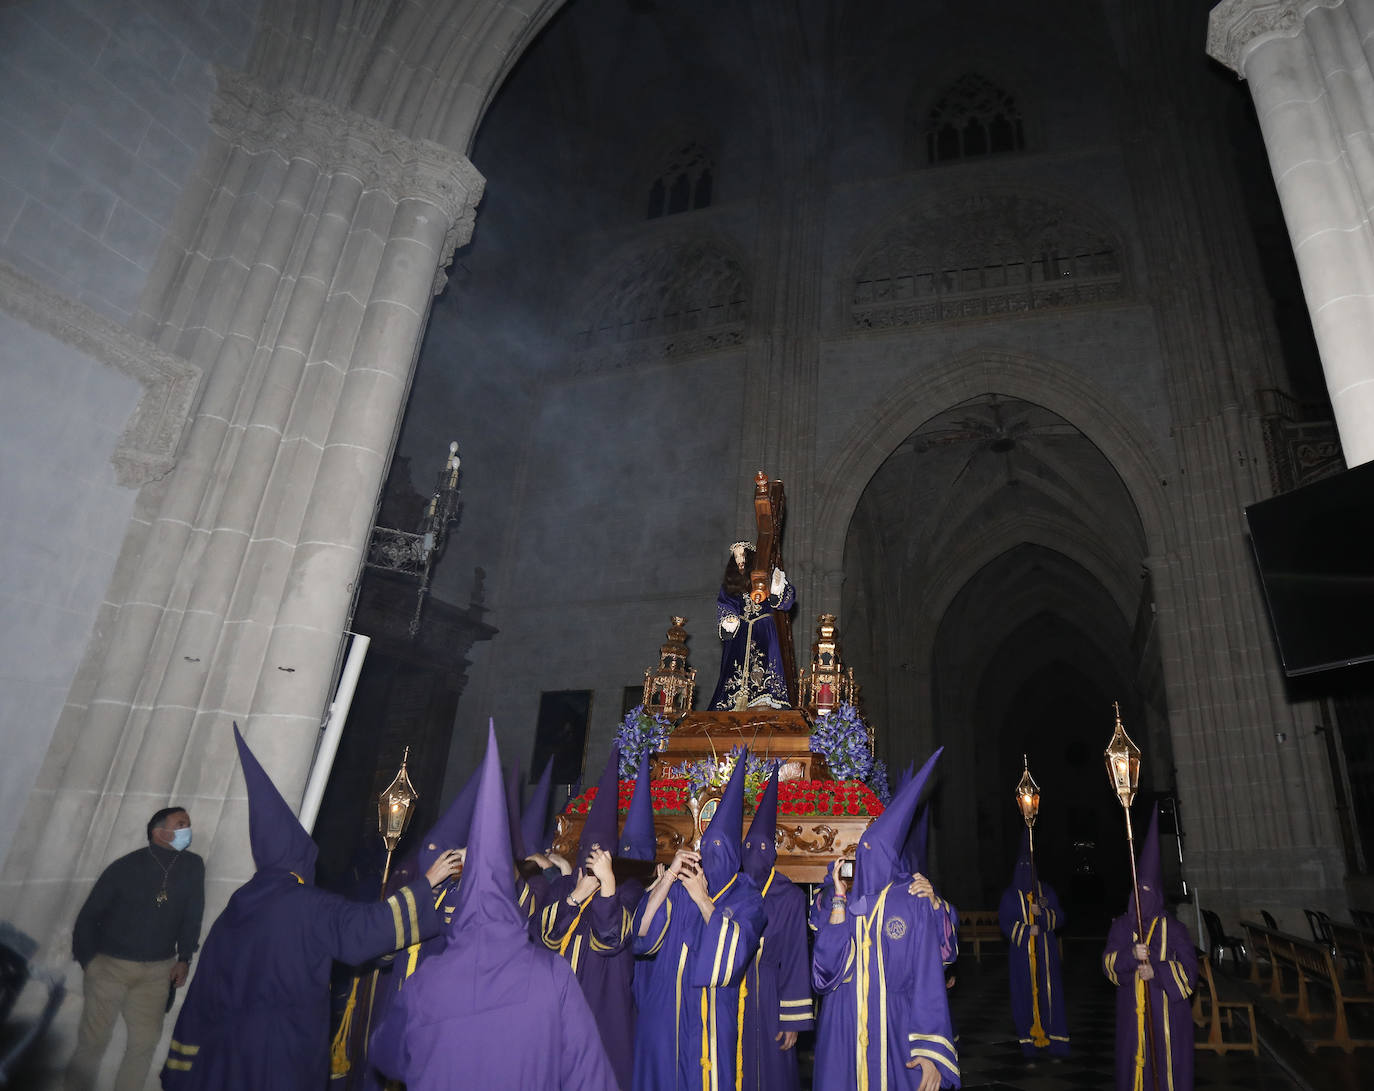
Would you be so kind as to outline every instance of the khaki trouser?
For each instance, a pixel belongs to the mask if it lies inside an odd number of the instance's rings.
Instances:
[[[86,966],[84,974],[84,1004],[79,1027],[77,1048],[67,1068],[65,1084],[67,1091],[90,1091],[94,1088],[98,1072],[112,1032],[116,1015],[122,1015],[127,1029],[127,1047],[114,1084],[114,1091],[142,1091],[154,1052],[161,1033],[171,972],[176,959],[140,963],[98,954]]]

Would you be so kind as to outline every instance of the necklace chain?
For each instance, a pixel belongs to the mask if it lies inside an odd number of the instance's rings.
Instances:
[[[165,867],[153,851],[150,845],[148,851],[163,873],[160,887],[154,899],[155,904],[159,907],[166,905],[169,899],[167,884],[170,872],[180,857],[175,855]]]

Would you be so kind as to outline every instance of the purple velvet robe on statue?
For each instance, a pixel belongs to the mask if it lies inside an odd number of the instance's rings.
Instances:
[[[1058,943],[1054,932],[1064,921],[1055,889],[1038,881],[1039,895],[1036,900],[1041,912],[1032,920],[1029,903],[1031,881],[1028,866],[1024,887],[1013,885],[1004,892],[999,907],[999,924],[1009,943],[1009,973],[1013,1019],[1024,1055],[1068,1056],[1070,1049]],[[1032,1030],[1037,1010],[1043,1035],[1043,1042],[1032,1041]],[[1030,934],[1031,923],[1039,924],[1040,934]],[[1035,962],[1034,975],[1031,968],[1032,949]]]
[[[742,755],[701,841],[702,869],[715,906],[708,922],[681,883],[673,880],[664,903],[646,920],[651,895],[647,894],[632,919],[632,950],[637,957],[635,993],[640,1009],[634,1063],[634,1091],[692,1091],[733,1087],[738,1081],[741,993],[740,985],[752,960],[766,921],[762,898],[755,882],[739,870],[745,761]]]
[[[434,935],[439,926],[428,884],[423,878],[380,902],[356,903],[312,886],[316,848],[236,732],[249,797],[251,838],[257,874],[234,893],[209,933],[174,1032],[161,1080],[166,1091],[290,1091],[326,1085],[329,1073],[329,977],[333,959],[356,964]]]
[[[1177,1091],[1193,1091],[1194,1025],[1191,1016],[1191,999],[1197,972],[1196,947],[1186,927],[1164,909],[1158,841],[1158,809],[1156,805],[1137,868],[1141,910],[1153,979],[1145,983],[1137,976],[1133,946],[1138,941],[1134,903],[1111,923],[1103,956],[1103,968],[1109,980],[1117,987],[1115,1091],[1148,1091],[1154,1086],[1150,1050],[1138,1032],[1147,994],[1153,1055],[1160,1074],[1159,1086]]]
[[[497,745],[492,731],[482,769],[463,879],[445,948],[425,961],[401,988],[371,1040],[369,1055],[379,1071],[406,1084],[408,1091],[456,1091],[463,1088],[528,1088],[609,1091],[617,1086],[591,1013],[566,961],[529,942],[527,918],[516,903],[509,834]]]
[[[941,751],[936,752],[912,781],[894,795],[887,809],[865,831],[856,852],[854,880],[843,908],[843,919],[831,924],[828,916],[812,916],[817,925],[811,979],[821,996],[813,1084],[817,1089],[853,1088],[866,1081],[871,1088],[914,1089],[920,1085],[921,1071],[906,1065],[924,1059],[934,1066],[944,1087],[960,1087],[958,1059],[948,1007],[943,953],[951,911],[946,903],[910,893],[900,854],[922,789]]]
[[[774,612],[787,613],[795,602],[795,591],[790,583],[786,583],[780,595],[771,595],[758,607],[745,595],[732,595],[723,586],[718,594],[718,622],[723,643],[720,675],[708,707],[714,710],[730,710],[739,706],[785,708],[790,707],[782,655]],[[723,625],[730,616],[739,619],[738,627],[731,633]]]

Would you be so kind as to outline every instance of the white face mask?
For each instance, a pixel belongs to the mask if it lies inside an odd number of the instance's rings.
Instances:
[[[175,830],[170,844],[171,848],[179,852],[184,850],[191,844],[192,838],[192,831],[189,826]]]

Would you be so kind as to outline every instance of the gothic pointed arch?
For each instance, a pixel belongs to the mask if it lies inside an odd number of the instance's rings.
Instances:
[[[847,301],[848,324],[856,330],[882,330],[1038,312],[1120,300],[1127,294],[1124,255],[1119,233],[1094,211],[1045,195],[1003,191],[983,191],[912,207],[876,230],[855,264]]]
[[[1140,518],[1148,556],[1164,556],[1177,538],[1166,490],[1170,462],[1128,408],[1109,392],[1070,366],[1020,352],[981,348],[917,372],[896,388],[875,392],[870,409],[856,415],[856,423],[835,447],[835,455],[818,481],[817,524],[822,530],[817,543],[817,564],[827,572],[842,572],[847,529],[869,480],[897,446],[925,421],[952,405],[991,391],[1037,403],[1073,422],[1103,454],[1119,476]]]

